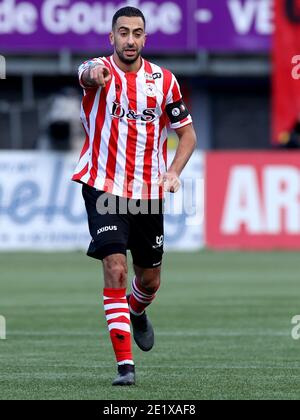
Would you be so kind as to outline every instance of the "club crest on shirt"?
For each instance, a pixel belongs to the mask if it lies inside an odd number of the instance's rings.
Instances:
[[[152,83],[148,83],[145,88],[145,92],[148,97],[155,97],[157,94],[157,89],[156,85]]]

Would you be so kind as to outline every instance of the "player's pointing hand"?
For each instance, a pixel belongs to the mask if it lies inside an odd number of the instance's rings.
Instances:
[[[99,65],[91,69],[90,74],[91,79],[95,81],[100,87],[105,87],[107,83],[111,80],[111,76],[110,71],[107,67]]]
[[[162,175],[161,174],[158,184],[161,187],[163,187],[165,192],[177,193],[180,188],[181,184],[181,182],[176,172],[168,172]]]
[[[90,68],[84,72],[83,77],[84,84],[91,87],[95,87],[98,86],[104,88],[106,85],[111,79],[112,78],[110,70],[105,66],[101,65],[97,65]]]

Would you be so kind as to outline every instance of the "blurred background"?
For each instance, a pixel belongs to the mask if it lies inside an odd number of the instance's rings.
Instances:
[[[190,209],[166,219],[168,248],[186,250],[199,249],[204,246],[204,186],[203,181],[207,151],[232,150],[267,150],[274,147],[271,131],[271,54],[274,29],[274,4],[273,0],[169,1],[88,1],[58,0],[32,1],[2,0],[0,4],[0,52],[3,57],[2,73],[6,72],[6,79],[1,80],[0,101],[0,170],[2,189],[2,217],[8,219],[0,230],[2,249],[71,249],[84,248],[88,237],[82,200],[78,195],[79,188],[68,183],[85,137],[79,119],[82,92],[77,79],[77,67],[88,58],[112,54],[108,39],[113,14],[120,7],[130,5],[141,8],[147,19],[148,44],[144,52],[146,58],[174,72],[179,79],[184,97],[192,113],[198,138],[198,150],[183,175],[186,179],[195,179],[194,191],[185,187],[177,202],[190,203]],[[169,141],[170,159],[177,144],[176,134],[170,133]],[[10,183],[4,182],[9,172]],[[49,225],[53,234],[50,239]]]
[[[0,120],[2,149],[30,150],[48,148],[77,148],[82,140],[76,116],[81,93],[76,78],[76,70],[80,63],[90,57],[111,54],[108,38],[113,14],[121,6],[130,4],[142,8],[147,18],[149,38],[144,54],[149,59],[172,70],[179,78],[185,95],[195,116],[194,121],[199,137],[199,148],[204,149],[270,149],[271,86],[271,40],[274,29],[274,6],[272,0],[252,1],[235,0],[161,1],[82,1],[64,0],[33,1],[1,0],[0,5],[0,53],[6,57],[8,79],[1,83],[1,97]]]
[[[300,45],[300,1],[293,0],[0,0],[0,252],[0,315],[7,316],[8,340],[1,355],[3,385],[0,396],[32,398],[134,398],[134,393],[111,394],[106,385],[110,381],[112,361],[103,321],[102,353],[98,353],[99,282],[99,265],[88,260],[83,254],[90,240],[80,187],[70,181],[85,138],[79,119],[82,92],[77,79],[77,68],[86,59],[112,54],[108,39],[113,14],[121,7],[129,5],[141,8],[145,13],[149,37],[144,53],[146,58],[174,72],[179,79],[184,97],[192,114],[199,147],[182,175],[183,187],[178,195],[167,198],[170,211],[166,216],[166,247],[170,252],[166,257],[163,288],[152,315],[158,339],[157,352],[146,360],[143,355],[137,355],[146,398],[288,398],[299,399],[299,367],[298,344],[290,338],[291,319],[299,310],[300,188]],[[177,142],[176,134],[169,132],[169,160],[173,157]],[[155,377],[148,376],[152,365],[161,367]],[[95,369],[101,366],[101,381]],[[171,371],[173,381],[164,381]],[[181,369],[183,359],[186,369]]]
[[[291,179],[291,170],[271,178],[277,180],[261,198],[260,191],[266,183],[264,169],[271,162],[284,165],[288,155],[274,155],[269,152],[300,148],[300,57],[297,49],[300,15],[298,1],[282,0],[215,0],[99,1],[57,0],[33,1],[1,0],[0,5],[0,46],[2,75],[0,97],[0,168],[2,196],[2,219],[6,221],[0,230],[2,249],[71,249],[84,248],[88,238],[85,215],[78,187],[69,183],[84,137],[79,118],[82,92],[77,79],[77,67],[88,58],[112,54],[108,39],[113,14],[122,6],[131,5],[143,9],[147,20],[148,43],[144,53],[146,58],[173,71],[179,79],[184,97],[192,113],[198,138],[198,150],[182,176],[193,181],[193,188],[184,188],[175,205],[189,202],[191,207],[166,218],[168,249],[186,250],[199,249],[206,245],[214,247],[266,247],[265,240],[269,236],[269,247],[299,247],[300,220],[297,199],[298,190]],[[246,169],[234,177],[236,165],[249,161],[252,155],[253,180]],[[227,233],[224,223],[228,207],[236,219],[231,221],[231,228]],[[177,144],[176,135],[170,131],[169,142],[170,159]],[[225,157],[215,166],[216,154],[226,151]],[[219,201],[219,213],[209,206]],[[204,200],[204,177],[209,186]],[[204,220],[204,201],[208,206]],[[273,196],[273,208],[267,207]],[[223,176],[215,175],[223,170]]]

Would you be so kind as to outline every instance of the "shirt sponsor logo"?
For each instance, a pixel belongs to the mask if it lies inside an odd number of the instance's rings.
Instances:
[[[151,122],[155,120],[156,118],[155,108],[150,108],[143,110],[141,114],[136,113],[135,111],[131,110],[126,111],[119,103],[115,102],[114,101],[111,114],[113,118],[120,118],[118,119],[126,118],[131,121],[135,121],[140,120],[144,122]]]

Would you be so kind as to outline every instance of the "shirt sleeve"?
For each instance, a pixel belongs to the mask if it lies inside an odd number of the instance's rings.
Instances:
[[[86,70],[90,67],[97,64],[106,65],[102,58],[94,58],[93,59],[86,61],[82,64],[79,66],[78,73],[79,80],[80,86],[84,89],[88,88],[82,83],[82,76],[85,70]]]
[[[192,123],[192,118],[183,100],[179,84],[175,76],[172,74],[172,80],[170,88],[167,96],[166,105],[166,111],[170,121],[170,127],[175,130],[183,127]]]

